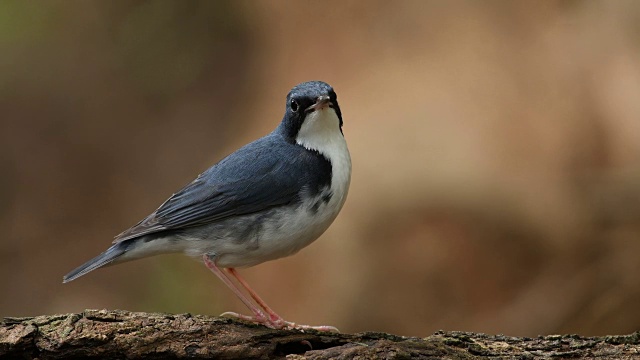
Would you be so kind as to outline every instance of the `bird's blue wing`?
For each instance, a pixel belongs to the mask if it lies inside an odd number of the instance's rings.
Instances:
[[[136,225],[116,237],[115,242],[163,231],[180,229],[202,225],[234,216],[256,213],[267,209],[294,203],[299,200],[301,190],[314,191],[325,185],[330,179],[331,170],[330,163],[320,155],[297,146],[272,139],[269,135],[240,149],[206,171],[195,180],[173,195],[153,213]],[[329,179],[317,176],[318,173],[329,174]]]

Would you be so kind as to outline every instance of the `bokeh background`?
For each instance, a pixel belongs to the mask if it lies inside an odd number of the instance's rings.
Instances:
[[[271,131],[281,120],[286,92],[298,82],[319,79],[331,83],[338,93],[353,161],[352,187],[344,210],[324,236],[297,255],[241,271],[253,286],[284,318],[306,324],[331,324],[347,332],[373,330],[423,337],[439,329],[527,335],[570,333],[593,335],[627,333],[640,329],[640,40],[640,1],[278,1],[58,1],[2,1],[0,10],[0,316],[27,316],[102,308],[216,315],[227,310],[247,313],[242,304],[202,264],[180,255],[161,256],[102,269],[63,286],[61,276],[108,247],[112,237],[140,220],[200,172],[240,146]]]

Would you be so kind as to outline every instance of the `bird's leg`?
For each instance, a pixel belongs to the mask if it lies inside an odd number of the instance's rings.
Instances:
[[[270,320],[273,324],[279,328],[283,327],[288,324],[284,319],[273,311],[266,303],[248,284],[240,275],[235,268],[227,268],[226,270],[234,277],[235,277],[239,284],[241,284],[258,305],[264,309],[269,316]]]
[[[313,329],[321,331],[335,332],[339,332],[338,328],[331,326],[314,326],[295,324],[295,323],[286,321],[272,310],[247,283],[240,275],[235,268],[227,268],[226,270],[237,279],[237,280],[246,290],[255,301],[260,306],[266,311],[269,316],[272,325],[276,328],[283,328],[285,327],[295,329]]]
[[[267,317],[264,312],[256,307],[233,282],[215,263],[206,253],[203,258],[206,267],[222,280],[247,307],[254,313],[254,317],[239,314],[231,312],[226,312],[221,315],[231,315],[248,321],[252,321],[260,323],[272,328],[279,329],[283,328],[308,329],[313,329],[323,331],[340,332],[337,328],[330,326],[313,326],[301,325],[286,321],[278,315],[258,296],[256,292],[251,289],[248,284],[239,274],[234,268],[228,268],[226,269],[246,290],[259,306],[263,308],[269,316]]]
[[[247,320],[261,323],[271,325],[270,319],[247,298],[242,292],[227,276],[220,268],[218,268],[214,261],[211,260],[207,254],[203,254],[203,259],[205,266],[223,281],[245,305],[254,313],[254,317],[251,317],[234,313],[226,313],[222,315],[229,314]]]

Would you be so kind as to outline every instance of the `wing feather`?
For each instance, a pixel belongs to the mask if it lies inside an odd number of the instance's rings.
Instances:
[[[309,170],[322,160],[300,147],[274,139],[271,135],[258,140],[242,148],[201,174],[192,182],[173,195],[154,212],[134,226],[117,236],[114,243],[154,233],[198,226],[222,220],[233,216],[249,214],[292,203],[299,200],[300,192],[313,174]]]

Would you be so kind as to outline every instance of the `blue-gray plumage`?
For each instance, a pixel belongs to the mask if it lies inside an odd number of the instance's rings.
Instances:
[[[336,217],[345,201],[350,181],[351,163],[349,153],[342,132],[342,116],[334,90],[325,82],[313,81],[298,85],[288,94],[285,114],[281,123],[272,133],[241,148],[201,174],[192,182],[173,195],[155,211],[136,225],[117,236],[112,247],[65,276],[62,282],[69,282],[99,267],[162,253],[184,252],[188,255],[202,257],[205,265],[225,282],[255,314],[251,319],[272,327],[293,326],[277,315],[251,290],[233,268],[250,266],[293,254],[309,244],[322,234]],[[254,306],[230,280],[227,273],[235,277],[267,315]]]

